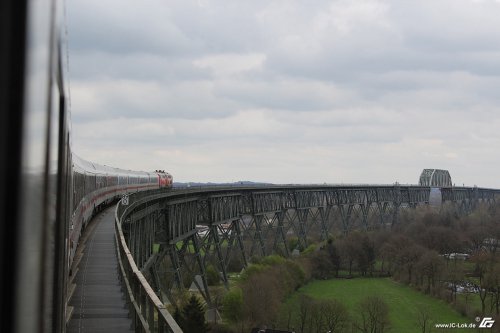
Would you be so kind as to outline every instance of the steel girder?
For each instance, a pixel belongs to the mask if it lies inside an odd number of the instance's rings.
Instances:
[[[327,240],[335,228],[346,234],[355,228],[368,229],[394,226],[402,209],[408,209],[429,203],[430,186],[389,186],[280,186],[249,188],[203,188],[196,190],[173,191],[149,196],[140,195],[120,218],[130,252],[137,266],[147,278],[162,299],[166,296],[171,302],[175,302],[175,290],[183,290],[193,281],[210,307],[211,303],[205,268],[211,263],[220,273],[221,280],[228,286],[228,273],[231,262],[239,258],[242,267],[247,266],[249,258],[276,253],[288,256],[291,252],[289,237],[297,237],[297,247],[305,249],[311,239]],[[491,189],[450,187],[441,189],[442,202],[452,202],[460,213],[468,213],[481,202],[493,205],[500,191]],[[196,227],[201,225],[206,227],[205,236]],[[198,274],[202,280],[193,279]]]
[[[228,279],[228,268],[232,260],[239,258],[242,266],[246,266],[250,257],[279,253],[286,256],[290,255],[288,238],[297,237],[297,247],[304,249],[312,239],[326,239],[331,237],[333,229],[339,228],[342,232],[347,233],[354,228],[371,229],[395,224],[401,208],[413,208],[421,204],[428,204],[430,187],[395,186],[335,187],[322,186],[308,187],[290,187],[206,189],[195,191],[174,191],[142,199],[131,210],[123,221],[123,225],[131,253],[138,267],[144,271],[160,295],[165,294],[173,302],[172,290],[185,288],[193,275],[201,275],[202,283],[197,287],[210,305],[205,268],[212,263],[220,273],[221,280],[227,285]],[[205,236],[196,229],[201,225],[206,226]]]
[[[448,188],[442,188],[441,191],[442,199],[443,203],[450,202],[455,208],[459,214],[468,214],[471,212],[481,203],[492,205],[496,202],[496,198],[499,194],[499,190],[474,187],[450,187]]]
[[[419,181],[419,185],[423,186],[440,187],[452,187],[452,182],[450,174],[447,170],[435,169],[424,169],[421,174]]]

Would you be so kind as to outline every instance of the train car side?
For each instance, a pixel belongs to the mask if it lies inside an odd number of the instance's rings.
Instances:
[[[130,193],[171,187],[171,176],[168,174],[162,174],[155,172],[144,172],[119,169],[90,162],[84,160],[73,154],[73,201],[72,212],[69,231],[69,265],[71,266],[78,244],[81,234],[94,214],[106,206],[123,196]]]

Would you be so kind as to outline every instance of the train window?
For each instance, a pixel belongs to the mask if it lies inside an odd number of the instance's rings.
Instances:
[[[85,177],[85,195],[86,195],[96,190],[96,176],[92,174],[86,174]]]
[[[96,189],[100,189],[105,187],[106,185],[106,177],[102,175],[96,175]]]
[[[107,186],[113,186],[117,185],[118,179],[118,177],[116,176],[111,176],[111,175],[107,177]]]

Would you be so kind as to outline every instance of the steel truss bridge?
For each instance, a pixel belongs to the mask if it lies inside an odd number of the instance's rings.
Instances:
[[[134,319],[143,323],[143,327],[169,327],[171,331],[177,332],[163,304],[175,301],[175,292],[189,287],[192,281],[210,307],[211,297],[207,282],[206,268],[211,264],[220,273],[222,282],[228,287],[228,271],[245,267],[253,256],[264,256],[276,253],[289,257],[294,249],[305,249],[311,241],[325,240],[335,232],[347,233],[355,229],[390,228],[398,224],[401,211],[429,204],[430,187],[418,186],[396,186],[284,186],[252,187],[207,187],[136,194],[129,197],[129,205],[117,204],[115,224],[122,276],[128,291],[128,301]],[[460,215],[469,213],[480,203],[493,204],[500,190],[465,187],[440,188],[443,203],[450,203]],[[294,248],[289,248],[290,238],[294,238]]]

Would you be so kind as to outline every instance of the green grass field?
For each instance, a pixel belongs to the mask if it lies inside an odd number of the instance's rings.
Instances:
[[[356,313],[357,305],[361,300],[367,296],[376,295],[384,299],[389,306],[391,327],[390,332],[394,333],[405,332],[422,332],[417,323],[417,320],[420,309],[424,309],[428,312],[433,323],[472,323],[470,319],[463,317],[445,302],[421,293],[387,278],[357,278],[353,279],[337,279],[321,281],[315,281],[300,289],[287,300],[286,304],[290,305],[298,308],[298,299],[300,292],[317,299],[335,299],[345,304],[352,318],[356,318]],[[468,329],[453,329],[452,332],[471,332],[474,330]],[[446,329],[437,329],[433,327],[431,332],[446,332]]]

